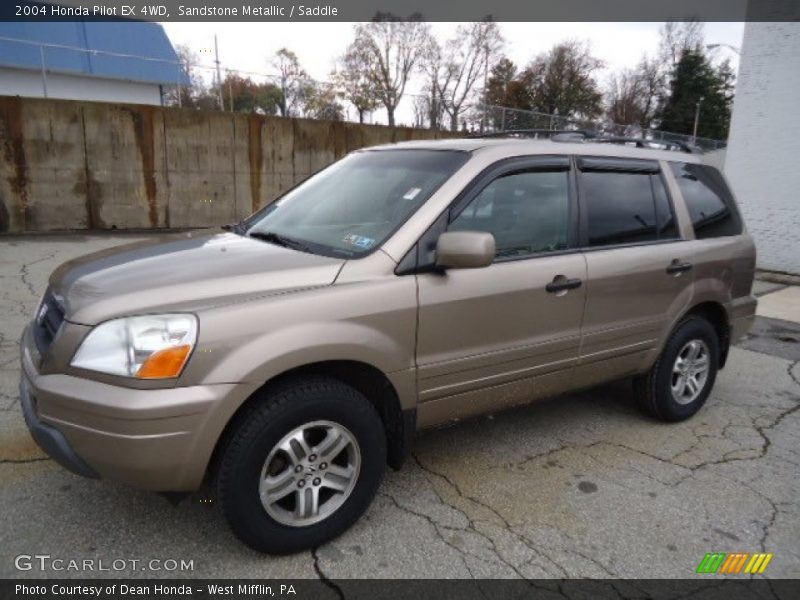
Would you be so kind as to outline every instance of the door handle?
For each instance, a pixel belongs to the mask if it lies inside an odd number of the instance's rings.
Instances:
[[[546,291],[550,293],[556,293],[565,292],[569,290],[579,288],[582,284],[582,280],[578,278],[567,278],[562,275],[557,275],[553,280],[545,286]]]
[[[694,266],[690,263],[685,262],[681,262],[677,259],[674,259],[670,265],[666,269],[666,273],[673,275],[679,275],[684,272],[691,270]]]

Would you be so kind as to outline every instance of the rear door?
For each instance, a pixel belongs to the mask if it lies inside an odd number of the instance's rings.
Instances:
[[[485,268],[418,274],[419,314],[417,356],[419,396],[418,417],[422,427],[527,401],[559,391],[558,386],[569,383],[569,372],[578,357],[581,319],[585,303],[585,257],[576,249],[577,225],[574,188],[568,157],[542,157],[507,161],[479,179],[446,216],[446,230],[488,231],[495,237],[497,251],[495,263]]]
[[[581,216],[581,243],[587,263],[588,289],[576,383],[588,385],[636,373],[652,360],[669,325],[687,306],[691,298],[693,275],[691,243],[681,237],[675,211],[658,161],[592,157],[577,159]]]

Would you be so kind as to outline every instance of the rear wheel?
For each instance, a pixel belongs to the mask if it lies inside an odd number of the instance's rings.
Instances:
[[[217,481],[218,494],[223,511],[234,533],[246,544],[259,551],[275,554],[288,554],[317,546],[337,536],[353,524],[368,507],[381,481],[386,461],[386,442],[381,420],[373,405],[359,392],[336,380],[315,377],[297,381],[273,390],[240,418],[222,453]]]
[[[659,419],[667,421],[680,421],[691,417],[703,406],[712,389],[717,375],[719,360],[719,339],[713,326],[704,318],[697,316],[690,316],[682,321],[673,332],[656,362],[648,373],[637,378],[634,383],[635,393],[640,407],[647,413]]]

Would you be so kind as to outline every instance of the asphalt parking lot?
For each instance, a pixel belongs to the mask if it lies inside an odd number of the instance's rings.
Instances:
[[[635,408],[629,387],[624,382],[419,435],[412,458],[400,472],[390,472],[366,517],[341,538],[312,552],[281,558],[258,555],[237,542],[205,489],[174,506],[158,495],[137,491],[111,482],[87,480],[68,473],[43,455],[27,434],[18,402],[18,337],[34,311],[51,270],[69,258],[143,237],[134,235],[10,237],[0,240],[0,539],[0,577],[87,576],[85,572],[20,571],[15,568],[15,556],[42,554],[68,559],[193,560],[193,571],[106,571],[102,576],[171,576],[268,578],[363,577],[400,578],[691,577],[706,552],[774,552],[767,577],[800,577],[800,336],[800,289],[758,282],[763,309],[751,337],[734,349],[706,407],[689,422],[667,425],[644,418]]]

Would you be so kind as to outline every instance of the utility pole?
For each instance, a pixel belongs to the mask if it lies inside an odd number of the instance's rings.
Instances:
[[[480,129],[481,133],[484,133],[486,126],[488,105],[487,107],[488,97],[488,76],[489,54],[488,40],[484,45],[485,56],[484,65],[484,74],[483,97],[483,112]]]
[[[47,80],[46,69],[46,63],[44,46],[40,44],[39,48],[40,52],[41,70],[41,74],[43,90],[43,94],[44,98],[48,98]]]
[[[232,112],[234,111],[234,99],[232,86],[232,82],[230,76],[230,70],[226,70],[226,78],[228,81],[228,89],[229,107],[229,111]]]
[[[220,68],[220,64],[218,50],[218,43],[217,36],[215,33],[214,38],[215,60],[216,69],[217,87],[217,91],[220,110],[224,111],[224,107],[222,89],[222,84]]]
[[[701,96],[698,100],[696,104],[692,141],[693,144],[696,144],[697,133],[699,122],[700,108],[701,104],[705,97]]]

